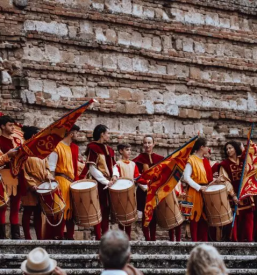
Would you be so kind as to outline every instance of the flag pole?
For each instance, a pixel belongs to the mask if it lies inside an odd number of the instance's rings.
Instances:
[[[251,128],[250,135],[248,140],[246,153],[243,165],[242,172],[241,176],[240,181],[237,197],[238,201],[240,196],[244,177],[245,169],[247,161],[248,154],[250,145],[250,143],[253,131],[254,125],[254,123],[252,123]],[[234,225],[235,221],[236,213],[237,213],[238,205],[235,205],[235,209],[234,211],[232,225],[232,231],[233,230]],[[231,234],[232,232],[231,230]]]

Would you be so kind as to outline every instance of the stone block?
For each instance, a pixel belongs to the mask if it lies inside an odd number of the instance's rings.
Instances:
[[[184,41],[183,42],[183,51],[188,52],[194,52],[193,45],[193,39],[189,38]]]
[[[143,100],[142,103],[143,107],[144,105],[146,109],[146,113],[149,114],[154,114],[154,105],[152,100]]]
[[[12,79],[10,75],[7,71],[2,71],[0,72],[1,76],[0,83],[3,85],[8,85],[12,83]]]
[[[150,8],[144,7],[143,12],[143,16],[147,18],[154,18],[155,17],[155,13],[154,9]]]
[[[122,12],[126,14],[131,14],[132,12],[132,5],[131,0],[122,0]]]
[[[43,83],[43,91],[47,93],[54,94],[56,93],[57,85],[56,87],[56,82],[51,80],[44,80]]]
[[[177,65],[176,68],[176,74],[178,77],[182,77],[185,78],[189,77],[189,67],[185,65]]]
[[[214,130],[213,127],[208,126],[204,126],[203,128],[203,132],[205,135],[209,135],[213,134]]]
[[[132,133],[132,134],[136,133],[136,130],[139,125],[138,119],[124,118],[119,118],[119,128],[121,132],[128,133]]]
[[[43,82],[42,80],[34,79],[30,78],[29,81],[29,90],[34,92],[43,91]]]
[[[201,72],[200,68],[194,67],[190,67],[190,78],[195,79],[201,79]]]
[[[212,13],[207,13],[205,17],[205,21],[206,25],[210,25],[216,27],[220,26],[219,25],[219,18],[218,14]]]
[[[118,43],[122,45],[129,46],[131,42],[131,34],[126,32],[119,32],[118,35]]]
[[[162,46],[161,39],[158,37],[153,37],[152,44],[152,50],[159,52],[162,50]]]
[[[153,122],[153,132],[155,133],[162,134],[163,133],[163,129],[162,122]]]
[[[74,234],[74,239],[77,240],[84,240],[84,231],[75,231]]]
[[[197,133],[195,131],[194,125],[190,124],[186,125],[185,126],[185,130],[184,130],[186,135],[196,135]]]
[[[59,96],[68,97],[72,97],[72,93],[70,88],[67,86],[61,86],[57,88],[56,92]]]
[[[116,43],[117,37],[116,32],[112,29],[107,29],[106,32],[106,39],[107,41],[112,43]]]
[[[13,4],[18,7],[21,8],[25,8],[28,4],[28,0],[13,0]]]
[[[108,88],[101,87],[97,87],[96,90],[96,97],[104,98],[108,98],[110,97],[109,90]]]
[[[95,33],[97,42],[98,41],[105,42],[107,40],[106,37],[103,32],[102,28],[96,28]]]
[[[146,133],[144,134],[148,133],[152,133],[152,128],[150,122],[146,120],[147,121],[140,121],[139,124],[139,131],[142,133]]]
[[[111,12],[118,13],[122,12],[122,5],[121,1],[117,0],[106,0],[105,3],[106,6]]]
[[[94,35],[93,24],[91,22],[87,21],[84,21],[80,22],[80,33],[79,33],[81,38],[84,39],[88,40],[93,39]]]
[[[89,54],[88,52],[87,63],[87,64],[95,67],[102,67],[102,55],[97,52],[90,52]]]
[[[175,122],[170,119],[166,120],[165,119],[162,123],[164,131],[165,134],[169,134],[171,135],[175,133]]]
[[[73,97],[78,97],[78,98],[82,97],[86,97],[87,95],[87,86],[75,86],[71,88]]]
[[[36,47],[29,47],[28,45],[24,47],[24,54],[23,59],[31,60],[36,61],[43,61],[44,59],[44,54],[42,50],[40,48]]]
[[[116,70],[117,68],[117,57],[114,55],[103,55],[103,67],[108,69],[112,69]]]
[[[195,10],[192,11],[185,14],[185,19],[184,19],[186,23],[194,24],[198,25],[206,23],[205,22],[204,16],[202,14],[195,12]]]
[[[146,49],[151,49],[152,47],[152,38],[147,36],[144,36],[142,42],[142,47]]]
[[[178,116],[179,112],[179,110],[178,105],[172,104],[167,104],[166,107],[166,113],[169,115],[174,116]]]
[[[132,65],[132,59],[128,57],[120,55],[118,57],[118,66],[120,70],[128,71],[132,71],[133,70]]]
[[[177,8],[171,8],[170,11],[171,15],[176,18],[174,19],[179,22],[184,22],[185,20],[185,15],[184,11]]]
[[[234,135],[239,135],[239,129],[237,128],[230,128],[229,130],[229,134]]]
[[[139,106],[137,102],[126,101],[125,104],[125,113],[128,114],[138,114],[139,112]]]
[[[137,32],[133,32],[131,36],[131,45],[135,47],[140,48],[142,45],[142,37],[141,33]]]
[[[50,61],[48,62],[52,62],[57,63],[61,61],[61,57],[60,52],[58,48],[51,45],[47,45],[45,46],[45,50],[46,58]]]
[[[205,47],[204,43],[200,42],[198,42],[194,41],[194,49],[196,53],[205,53]]]
[[[136,57],[134,58],[133,59],[133,70],[141,72],[148,72],[148,68],[149,64],[147,60],[145,59],[140,58]]]
[[[143,14],[143,6],[138,4],[133,4],[133,8],[132,13],[134,16],[141,17]]]
[[[151,100],[153,102],[159,102],[157,103],[163,102],[163,94],[159,92],[161,91],[156,90],[151,90],[147,92],[145,96],[146,101],[147,100]]]
[[[131,91],[130,89],[122,88],[118,90],[118,98],[121,100],[131,100],[132,98]]]

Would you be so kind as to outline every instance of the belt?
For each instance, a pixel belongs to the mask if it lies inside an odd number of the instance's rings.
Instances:
[[[68,181],[72,183],[73,181],[73,179],[72,179],[66,175],[62,173],[55,173],[55,176],[60,176],[68,180]]]

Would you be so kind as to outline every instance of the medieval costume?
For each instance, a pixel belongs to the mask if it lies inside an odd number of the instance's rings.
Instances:
[[[143,212],[142,225],[142,230],[146,241],[155,241],[156,239],[156,221],[155,212],[148,228],[144,226],[145,219],[144,208],[145,208],[147,192],[143,191],[140,187],[138,187],[136,192],[137,202],[137,206],[139,211]],[[159,155],[154,153],[150,154],[146,153],[142,153],[139,155],[133,160],[136,164],[141,174],[146,171],[152,166],[162,160],[163,160],[163,157]],[[150,235],[149,232],[149,228],[150,226]]]
[[[85,167],[83,171],[80,176],[81,179],[86,178],[92,178],[96,180],[98,184],[98,193],[102,216],[102,222],[94,226],[96,240],[100,240],[101,236],[101,232],[103,234],[108,231],[109,227],[109,219],[110,209],[109,196],[108,189],[104,189],[111,179],[113,175],[113,167],[115,164],[114,156],[114,152],[112,148],[104,144],[95,141],[88,144],[86,152],[87,160]]]
[[[128,160],[119,160],[114,167],[113,172],[114,170],[113,175],[118,177],[123,177],[131,179],[133,182],[135,177],[136,178],[140,175],[139,172],[138,168],[135,163],[135,162]],[[127,226],[125,226],[125,230],[130,240],[131,238],[131,225]],[[119,229],[123,231],[124,231],[124,226],[120,224],[119,225]]]
[[[185,168],[184,176],[185,181],[189,184],[188,192],[187,193],[189,201],[193,203],[192,214],[190,218],[191,222],[190,223],[191,236],[193,242],[200,241],[208,241],[208,225],[206,221],[206,217],[204,213],[204,204],[202,194],[200,190],[202,186],[207,186],[213,179],[212,171],[209,160],[205,158],[202,159],[195,155],[191,155],[189,158]]]
[[[7,192],[10,198],[10,215],[11,233],[12,239],[20,239],[19,216],[19,212],[21,196],[21,189],[22,185],[20,183],[18,186],[18,179],[12,176],[10,170],[10,164],[6,163],[5,167],[1,171],[2,178],[6,186]],[[8,138],[4,136],[0,136],[0,149],[4,155],[10,150],[16,147],[21,145],[21,141],[19,138],[15,137]],[[2,207],[0,210],[0,226],[4,231],[5,223],[5,219],[6,207]]]

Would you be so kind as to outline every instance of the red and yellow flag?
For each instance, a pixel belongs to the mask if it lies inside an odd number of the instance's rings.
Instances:
[[[74,110],[71,111],[55,122],[46,128],[42,130],[30,139],[24,142],[20,147],[19,152],[16,156],[11,162],[11,172],[13,176],[17,176],[20,170],[22,163],[29,157],[37,157],[43,159],[47,157],[55,148],[60,141],[64,138],[66,133],[70,130],[75,123],[78,118],[94,101],[92,98],[91,100],[82,105]]]
[[[244,167],[243,166],[242,183],[239,195],[239,200],[248,196],[255,195],[257,195],[257,145],[251,141],[251,137],[253,132],[253,128],[254,126],[253,124],[248,134],[248,139],[246,151]]]
[[[191,151],[198,137],[197,135],[180,148],[152,167],[141,175],[142,179],[149,182],[145,208],[144,212],[145,214],[145,221],[144,226],[147,227],[152,219],[153,211],[160,202],[174,189],[181,177],[188,159]]]

